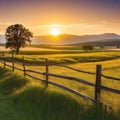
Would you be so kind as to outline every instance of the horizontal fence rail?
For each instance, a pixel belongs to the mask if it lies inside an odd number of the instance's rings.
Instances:
[[[90,86],[95,86],[95,84],[87,81],[85,80],[84,80],[77,78],[69,76],[65,76],[57,74],[49,73],[48,72],[48,76],[53,76],[54,77],[61,78],[69,80],[73,80],[81,83],[86,84]]]
[[[61,88],[65,90],[81,97],[87,100],[96,101],[97,103],[101,103],[100,98],[101,94],[101,90],[102,90],[113,93],[118,94],[120,94],[120,90],[119,90],[112,88],[107,87],[102,85],[101,84],[102,77],[108,79],[120,81],[120,78],[110,77],[112,76],[107,76],[103,74],[102,73],[102,66],[100,65],[96,65],[96,72],[91,72],[83,70],[78,70],[80,69],[73,68],[69,66],[57,64],[49,64],[49,63],[48,59],[45,59],[45,65],[44,63],[45,68],[45,72],[41,72],[39,71],[26,69],[27,63],[25,63],[24,56],[22,56],[21,62],[17,60],[16,61],[14,55],[12,52],[11,58],[9,57],[4,56],[0,56],[1,63],[4,65],[4,68],[8,67],[12,68],[13,72],[16,69],[22,71],[24,74],[24,76],[27,76],[40,81],[45,83],[46,85],[50,84],[57,87]],[[80,93],[80,92],[77,91],[63,85],[50,81],[49,78],[50,76],[53,77],[59,78],[67,80],[75,81],[79,83],[85,84],[86,85],[91,86],[95,88],[94,98],[91,97]],[[62,67],[78,72],[88,74],[95,75],[96,77],[95,83],[93,83],[83,79],[70,76],[63,75],[59,74],[50,73],[49,71],[49,67],[52,66]],[[30,73],[39,74],[45,76],[45,80],[42,79],[34,76],[35,75],[28,74]],[[21,68],[17,67],[16,68],[15,63],[20,65],[21,66],[23,67]],[[12,63],[12,65],[7,64],[7,62],[10,63]],[[30,66],[34,66],[33,64]]]
[[[44,82],[47,82],[45,80],[35,77],[27,73],[26,74],[26,75],[34,79]]]
[[[108,79],[120,81],[120,78],[116,78],[114,77],[108,76],[101,74],[101,76]]]
[[[13,60],[11,58],[7,57],[2,57],[0,56],[1,61],[2,60],[6,60],[8,62],[12,62]],[[22,62],[19,61],[14,59],[14,63],[16,63],[22,65]]]
[[[22,71],[25,71],[22,69],[14,66],[15,69]]]
[[[67,68],[72,70],[75,71],[84,73],[91,74],[95,75],[97,73],[93,72],[90,72],[82,70],[79,70],[68,66],[55,64],[52,64],[48,66],[55,66]]]
[[[11,68],[12,68],[12,66],[8,64],[5,63],[5,66],[7,66]]]
[[[25,70],[26,72],[30,72],[38,74],[45,75],[47,73],[43,72],[39,72],[34,70]]]
[[[68,91],[77,95],[87,100],[95,101],[95,99],[91,97],[84,95],[72,89],[59,84],[55,83],[51,81],[48,81],[49,84],[53,85]]]
[[[100,90],[101,89],[105,91],[111,92],[116,94],[120,94],[120,90],[115,89],[104,86],[100,86]]]

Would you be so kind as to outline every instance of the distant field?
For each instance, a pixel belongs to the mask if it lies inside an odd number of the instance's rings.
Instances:
[[[25,48],[21,48],[22,51],[47,51],[60,50],[64,51],[67,50],[77,51],[78,50],[82,50],[81,47],[82,46],[76,46],[62,45],[31,45],[27,46]],[[5,48],[4,44],[3,46],[0,46],[0,51],[7,51],[10,49],[5,49]],[[100,48],[99,47],[95,47],[95,50],[99,50]]]
[[[106,61],[106,60],[119,59],[120,57],[120,52],[118,51],[95,51],[86,53],[82,51],[83,52],[70,52],[72,51],[68,52],[64,51],[65,52],[58,51],[60,52],[56,51],[42,51],[38,52],[37,50],[37,54],[33,54],[35,53],[33,51],[29,51],[27,52],[23,52],[22,54],[16,55],[15,54],[15,59],[21,61],[22,59],[22,55],[24,55],[25,59],[25,60],[27,63],[40,64],[40,65],[44,63],[45,59],[47,58],[49,59],[49,63],[52,63],[67,64],[82,63],[89,62]],[[6,56],[10,56],[11,58],[11,55],[10,54],[6,54]],[[51,53],[52,52],[54,53]]]
[[[54,49],[46,48],[44,48],[40,47],[42,48],[38,47],[24,47],[26,48],[21,48],[22,51],[56,51]],[[0,51],[9,51],[11,49],[7,49],[3,46],[0,46]]]

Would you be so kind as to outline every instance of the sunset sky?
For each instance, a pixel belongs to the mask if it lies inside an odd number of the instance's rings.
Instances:
[[[120,0],[0,0],[0,34],[4,34],[7,27],[12,24],[19,23],[24,25],[25,27],[30,29],[34,34],[35,35],[42,35],[51,34],[52,30],[57,29],[62,35],[63,33],[70,34],[81,35],[88,34],[92,34],[111,33],[115,33],[120,34]]]

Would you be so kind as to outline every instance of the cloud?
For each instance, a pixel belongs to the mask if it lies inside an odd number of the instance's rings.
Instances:
[[[99,29],[102,27],[100,24],[94,24],[83,23],[79,24],[49,24],[45,25],[44,23],[44,25],[34,26],[28,26],[28,28],[36,34],[36,35],[40,33],[41,34],[49,34],[51,29],[56,28],[61,29],[59,30],[63,33],[68,33],[69,35],[69,31],[71,35],[72,33],[71,34],[72,30],[74,35],[76,30],[77,31],[76,34],[80,34],[77,32],[81,31],[79,32],[81,33],[82,30],[86,31],[85,30],[89,31],[87,30],[91,31],[89,30],[93,29],[91,30],[96,29],[94,30]],[[88,34],[87,32],[86,34]]]
[[[37,29],[46,28],[44,29],[49,28],[55,28],[53,27],[62,28],[94,28],[92,27],[96,28],[94,27],[100,27],[100,25],[96,24],[90,24],[84,23],[86,24],[52,24],[44,25],[34,26],[30,26],[31,29]]]

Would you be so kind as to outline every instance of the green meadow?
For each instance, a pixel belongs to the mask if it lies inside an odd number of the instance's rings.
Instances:
[[[56,47],[50,48],[52,47],[39,48],[39,45],[36,49],[36,47],[28,47],[27,49],[20,51],[20,53],[19,55],[15,55],[15,59],[19,61],[23,60],[22,59],[23,54],[26,62],[26,63],[37,64],[44,64],[45,59],[47,58],[49,59],[49,63],[53,63],[66,64],[74,64],[78,63],[93,62],[104,61],[108,60],[119,59],[120,57],[120,51],[118,51],[96,48],[95,50],[87,52],[83,51],[80,47],[76,46],[76,47],[77,50],[73,50],[72,48],[76,48],[73,46],[68,46],[68,48],[64,49],[65,46],[58,46],[60,50],[56,49]],[[11,57],[11,53],[10,55],[9,52],[6,52],[5,56]],[[38,51],[34,51],[36,50],[37,50]]]
[[[44,84],[39,81],[32,79],[28,77],[25,78],[22,73],[16,70],[15,70],[14,74],[9,68],[3,70],[3,66],[1,63],[0,74],[1,74],[0,79],[0,115],[2,120],[57,120],[55,119],[62,120],[60,119],[67,120],[120,120],[120,95],[119,95],[104,91],[101,91],[101,101],[110,105],[114,107],[112,111],[107,111],[101,107],[89,101],[83,99],[66,91],[48,84],[48,87]],[[36,66],[28,66],[25,68],[38,71],[45,72],[45,59],[47,58],[50,64],[63,64],[77,69],[94,72],[96,71],[96,65],[101,63],[102,67],[102,73],[109,76],[116,77],[120,78],[120,51],[117,51],[101,49],[96,48],[94,51],[86,52],[82,51],[78,46],[75,48],[63,46],[59,46],[58,48],[54,46],[50,47],[42,46],[44,47],[38,46],[32,46],[32,48],[44,48],[40,51],[35,51],[30,48],[26,50],[22,50],[19,55],[14,55],[15,60],[22,61],[22,55],[24,55],[25,61],[26,64],[33,65],[33,64]],[[59,79],[54,77],[49,77],[49,80],[69,87],[78,91],[83,94],[94,97],[94,88],[77,82],[63,79]],[[54,66],[49,66],[49,72],[64,75],[71,76],[83,79],[95,83],[95,75],[90,75],[73,71],[66,68]],[[102,78],[102,85],[117,89],[120,89],[120,82]],[[40,75],[36,74],[30,73],[32,75],[45,80],[45,76]],[[11,57],[11,54],[7,51],[4,56]],[[15,66],[22,68],[22,65],[15,64]]]

